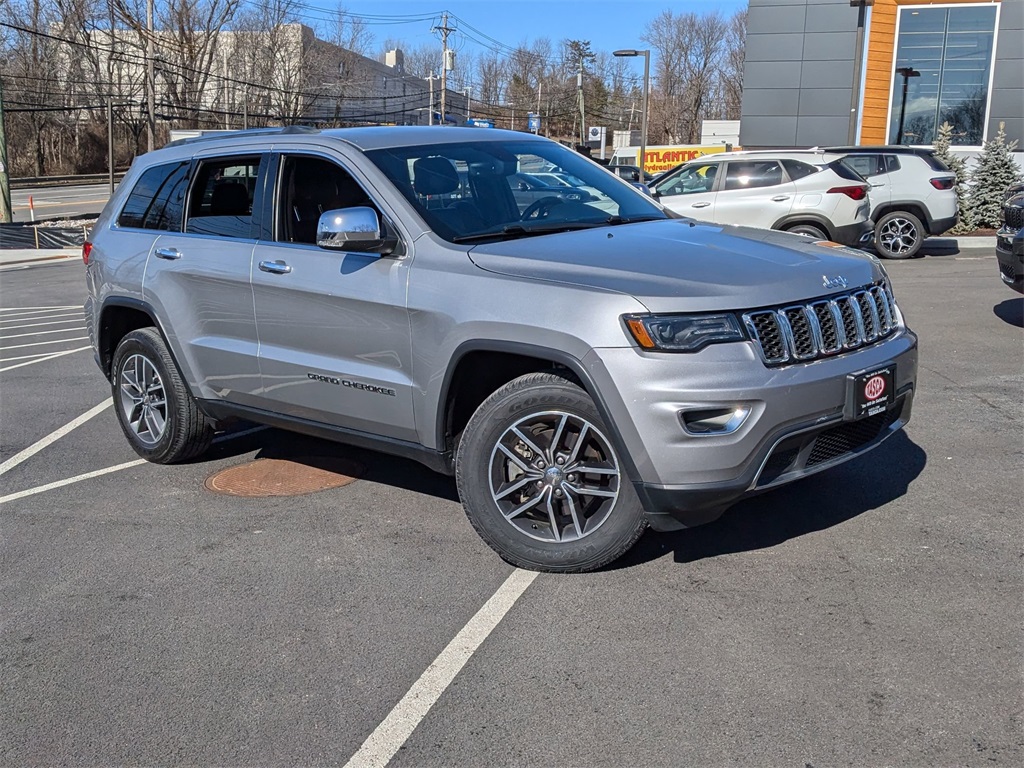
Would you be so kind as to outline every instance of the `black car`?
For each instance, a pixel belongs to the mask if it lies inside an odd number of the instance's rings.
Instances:
[[[1006,200],[1003,207],[1003,225],[997,233],[996,251],[1002,281],[1018,292],[1024,293],[1024,189],[1019,189]]]

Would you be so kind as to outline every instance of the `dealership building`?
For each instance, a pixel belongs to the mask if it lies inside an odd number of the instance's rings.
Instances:
[[[934,142],[939,125],[947,121],[953,125],[953,145],[967,153],[975,152],[1004,125],[1009,140],[1016,139],[1024,149],[1024,0],[926,2],[922,0],[749,0],[749,8],[740,141],[745,148],[810,146],[902,144],[928,146]]]

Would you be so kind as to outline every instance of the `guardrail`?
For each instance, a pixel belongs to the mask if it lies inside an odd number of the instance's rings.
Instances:
[[[107,182],[109,178],[109,173],[95,174],[10,178],[10,188],[14,189],[95,184],[102,184]],[[127,171],[116,171],[114,175],[115,183],[120,181]]]

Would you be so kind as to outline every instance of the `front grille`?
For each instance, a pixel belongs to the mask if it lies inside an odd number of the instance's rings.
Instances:
[[[1021,229],[1024,225],[1024,207],[1016,205],[1006,205],[1003,209],[1005,224],[1012,229]]]
[[[898,323],[894,300],[889,290],[879,283],[809,304],[757,310],[743,314],[744,322],[766,365],[772,366],[813,360],[866,346],[890,335],[897,330]]]
[[[1000,261],[999,264],[999,269],[1003,277],[1010,282],[1015,282],[1017,277],[1015,269],[1012,263]]]

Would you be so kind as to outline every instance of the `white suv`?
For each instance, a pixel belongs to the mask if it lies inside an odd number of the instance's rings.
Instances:
[[[700,220],[788,231],[853,246],[867,245],[872,239],[872,226],[869,217],[868,185],[862,177],[839,161],[825,159],[820,151],[796,151],[778,152],[755,151],[716,154],[685,163],[661,177],[652,186],[652,195],[669,210]]]
[[[955,186],[955,175],[942,160],[936,157],[933,150],[900,146],[863,146],[859,147],[834,147],[823,150],[823,158],[828,161],[838,160],[870,182],[871,218],[875,223],[874,240],[875,248],[882,257],[896,259],[911,258],[917,254],[925,238],[930,235],[939,235],[955,226],[958,220],[958,201]]]

